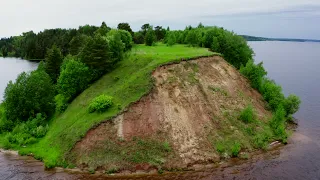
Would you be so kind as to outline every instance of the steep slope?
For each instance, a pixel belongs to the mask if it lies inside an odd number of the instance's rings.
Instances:
[[[70,104],[64,113],[55,115],[50,122],[48,134],[37,143],[19,149],[19,154],[32,154],[35,158],[44,160],[46,167],[50,167],[61,166],[65,167],[71,164],[66,159],[69,155],[69,153],[76,143],[84,137],[91,128],[96,126],[102,122],[110,120],[122,111],[132,103],[137,101],[151,90],[153,84],[151,74],[158,66],[171,62],[179,62],[183,59],[188,59],[203,56],[211,56],[213,53],[204,48],[188,47],[184,45],[175,45],[170,47],[160,43],[155,46],[150,47],[143,45],[135,45],[131,51],[126,54],[124,59],[118,63],[116,68],[102,77],[83,92]],[[92,100],[101,94],[105,94],[114,97],[114,106],[103,113],[89,113],[88,106]]]
[[[128,169],[132,171],[139,169],[148,170],[155,168],[184,168],[194,164],[217,162],[232,155],[235,145],[239,144],[242,152],[250,152],[254,150],[256,140],[259,134],[270,132],[267,125],[268,118],[272,115],[265,108],[265,103],[259,93],[251,87],[247,79],[242,76],[239,72],[220,57],[215,55],[214,57],[202,58],[196,60],[186,61],[176,64],[167,65],[157,68],[152,75],[154,79],[154,87],[151,93],[132,105],[123,113],[112,120],[104,123],[89,131],[85,137],[77,143],[72,151],[70,160],[77,166],[82,168],[123,170]],[[238,118],[239,112],[249,105],[253,105],[256,112],[258,121],[252,124],[243,123]]]

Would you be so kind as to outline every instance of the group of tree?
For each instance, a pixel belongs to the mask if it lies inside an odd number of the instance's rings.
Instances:
[[[146,44],[147,46],[151,46],[155,44],[157,41],[161,41],[164,40],[169,28],[167,30],[160,26],[153,27],[152,25],[148,24],[143,24],[140,31],[134,33],[133,39],[135,44]]]
[[[38,59],[40,60],[45,59],[47,49],[49,49],[54,45],[61,50],[61,54],[65,56],[69,54],[74,55],[78,55],[86,42],[91,38],[98,34],[104,36],[112,29],[103,22],[100,27],[96,26],[89,25],[81,26],[76,29],[63,29],[59,28],[55,29],[47,29],[38,33],[31,31],[23,33],[19,36],[13,36],[9,38],[4,38],[0,39],[0,56],[7,57],[18,57],[26,59]],[[130,33],[133,40],[136,44],[145,44],[152,45],[157,41],[164,40],[167,30],[159,26],[154,27],[149,24],[144,24],[141,28],[141,30],[135,33],[133,31],[128,23],[119,23],[116,29],[126,31]]]
[[[222,54],[226,60],[234,66],[239,69],[241,65],[245,65],[249,59],[252,59],[253,52],[251,48],[247,44],[246,40],[240,36],[239,36],[233,32],[231,32],[219,27],[204,27],[201,23],[196,27],[188,26],[184,29],[186,30],[167,31],[164,41],[169,47],[175,44],[186,44],[190,46],[193,46],[209,48],[212,51]]]
[[[80,45],[76,48],[77,53],[65,56],[61,48],[55,42],[47,51],[45,55],[45,61],[41,62],[35,71],[28,73],[23,72],[18,77],[15,82],[10,81],[5,90],[3,103],[0,106],[0,134],[3,131],[11,131],[16,128],[21,126],[21,123],[31,126],[31,122],[41,116],[41,119],[48,119],[56,112],[60,113],[66,109],[68,105],[74,98],[88,87],[90,83],[94,82],[104,74],[114,69],[116,64],[123,59],[124,53],[132,48],[132,36],[130,32],[125,30],[109,29],[104,24],[94,32],[89,29],[81,29],[87,34],[84,43],[73,43]],[[30,131],[25,140],[29,142],[28,138],[34,138],[30,129]],[[45,123],[37,126],[46,127]],[[16,138],[21,138],[19,133]]]

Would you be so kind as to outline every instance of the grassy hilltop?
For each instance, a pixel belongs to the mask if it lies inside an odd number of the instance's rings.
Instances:
[[[114,162],[123,162],[136,164],[145,163],[161,166],[168,157],[177,157],[177,147],[172,145],[177,142],[170,142],[162,136],[149,139],[136,139],[132,142],[121,139],[122,135],[112,131],[113,138],[103,135],[108,133],[94,134],[103,122],[114,124],[114,118],[124,111],[131,111],[141,98],[150,94],[153,86],[165,86],[167,82],[181,82],[172,87],[168,84],[169,90],[187,83],[184,87],[188,87],[186,93],[191,93],[194,85],[198,88],[193,97],[211,99],[209,106],[200,105],[202,109],[209,109],[206,114],[213,117],[215,113],[226,115],[218,118],[216,135],[213,130],[203,135],[201,130],[196,135],[206,136],[210,142],[203,154],[211,152],[225,158],[239,156],[241,151],[251,151],[255,149],[266,149],[270,141],[279,140],[285,143],[288,136],[286,125],[298,109],[300,102],[299,98],[293,95],[285,97],[280,86],[268,78],[262,63],[256,65],[253,60],[254,53],[245,40],[234,33],[218,27],[206,27],[201,24],[196,28],[189,26],[184,30],[171,31],[158,26],[154,28],[148,24],[143,25],[139,32],[133,32],[127,23],[120,23],[117,29],[112,29],[102,22],[101,27],[89,26],[81,26],[77,29],[51,29],[36,34],[31,31],[22,35],[0,40],[1,53],[5,56],[25,57],[27,59],[46,59],[40,63],[38,69],[30,73],[21,73],[14,83],[10,81],[5,91],[4,101],[0,106],[0,148],[17,150],[23,155],[31,154],[36,158],[42,160],[48,168],[57,166],[73,167],[75,161],[82,160],[88,164],[100,164],[109,163],[109,161],[99,162],[101,155],[115,158]],[[157,77],[152,77],[152,73],[160,66],[214,55],[224,58],[217,60],[222,64],[212,64],[212,61],[189,64],[184,63],[185,67],[180,70],[190,74],[176,74],[167,81],[156,85]],[[73,148],[84,140],[89,141],[94,149],[100,150],[84,157],[74,152]],[[98,139],[107,140],[107,146],[95,147],[88,137],[90,133]],[[239,88],[256,97],[251,103],[241,92],[235,93]],[[227,81],[222,80],[228,80],[229,85],[238,84],[238,86],[229,86],[227,90],[221,88]],[[183,94],[178,88],[175,92],[168,91],[170,96],[174,94]],[[168,111],[169,117],[179,110]],[[193,100],[185,105],[194,106]],[[199,72],[198,66],[207,72]],[[171,74],[176,70],[172,70],[163,74]],[[239,136],[235,137],[233,132],[239,132]],[[186,153],[190,153],[187,148],[182,148]],[[189,117],[181,115],[176,118]],[[223,127],[219,127],[219,123],[223,123]],[[177,135],[182,131],[176,130]],[[184,94],[186,100],[189,95]],[[134,129],[138,133],[141,129]],[[200,107],[196,106],[189,111]]]

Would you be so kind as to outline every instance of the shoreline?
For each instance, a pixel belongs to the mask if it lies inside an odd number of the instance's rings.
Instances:
[[[58,173],[64,172],[70,174],[90,175],[90,177],[94,176],[109,177],[141,177],[151,175],[155,176],[160,175],[173,175],[177,174],[201,172],[212,171],[218,171],[219,169],[232,168],[238,166],[247,165],[252,164],[264,159],[269,156],[274,156],[274,154],[280,154],[280,150],[284,147],[286,147],[286,145],[278,141],[275,141],[269,144],[268,150],[264,151],[265,150],[258,150],[248,153],[250,158],[246,159],[240,158],[231,158],[223,160],[219,162],[204,164],[206,163],[197,163],[190,165],[186,168],[180,168],[182,169],[177,168],[169,170],[165,168],[163,169],[151,168],[147,169],[143,169],[143,167],[137,168],[140,165],[137,165],[135,171],[129,170],[122,170],[114,173],[110,173],[106,170],[101,170],[93,171],[88,168],[83,168],[83,169],[75,167],[76,168],[71,168],[55,167],[47,170],[44,166],[44,162],[37,160],[37,161],[42,163],[43,167],[43,171]],[[0,153],[16,156],[19,158],[22,157],[28,157],[32,158],[36,160],[32,154],[27,155],[23,156],[19,155],[19,152],[14,150],[6,150],[0,148]]]

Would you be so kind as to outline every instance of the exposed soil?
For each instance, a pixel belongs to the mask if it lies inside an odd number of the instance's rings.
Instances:
[[[214,138],[221,138],[218,133],[225,125],[224,121],[226,114],[239,112],[248,105],[252,104],[260,120],[265,121],[272,114],[265,109],[265,103],[262,97],[256,90],[252,89],[247,79],[242,76],[237,70],[220,57],[216,56],[215,57],[201,58],[196,60],[186,61],[176,64],[168,65],[157,68],[153,73],[155,80],[155,85],[151,93],[129,107],[124,113],[120,115],[112,121],[103,123],[96,128],[89,131],[85,137],[78,143],[72,151],[74,162],[78,167],[88,167],[94,161],[100,161],[101,168],[109,169],[110,165],[104,164],[110,161],[103,161],[103,153],[107,146],[105,142],[107,140],[122,144],[131,143],[134,137],[157,139],[163,141],[169,142],[172,148],[174,153],[164,161],[163,166],[167,168],[184,168],[196,164],[203,164],[216,162],[220,162],[220,156],[214,148],[208,138],[208,133],[214,134]],[[238,134],[237,130],[232,126],[228,124],[228,128],[231,133]],[[129,168],[133,164],[119,163],[116,166]],[[146,165],[138,165],[136,166],[153,169]],[[95,155],[94,152],[99,152],[101,155]]]

